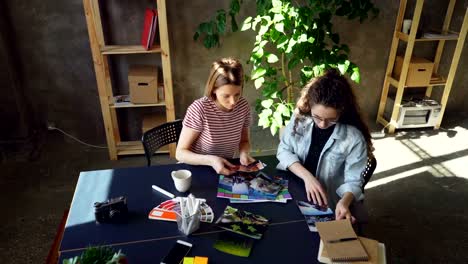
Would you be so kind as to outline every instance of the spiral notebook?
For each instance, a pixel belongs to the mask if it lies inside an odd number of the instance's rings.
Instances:
[[[361,261],[351,262],[354,264],[386,264],[385,245],[375,240],[363,237],[358,237],[365,249],[369,257],[369,261]],[[330,263],[341,264],[347,262],[332,262],[328,255],[328,253],[324,247],[323,242],[324,241],[320,241],[319,250],[317,260],[322,263]]]
[[[320,236],[324,243],[325,248],[329,258],[334,262],[353,261],[368,261],[369,257],[365,249],[361,243],[353,229],[349,220],[345,219],[344,220],[340,220],[324,222],[317,222],[316,226]]]

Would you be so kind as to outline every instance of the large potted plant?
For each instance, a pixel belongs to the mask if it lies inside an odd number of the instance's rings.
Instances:
[[[273,135],[290,120],[299,89],[310,79],[321,74],[328,68],[337,68],[343,74],[348,74],[352,80],[358,83],[360,79],[359,67],[348,59],[349,47],[345,44],[340,43],[340,37],[333,29],[332,20],[334,16],[343,16],[351,20],[358,19],[362,22],[367,19],[370,13],[377,15],[379,10],[368,0],[310,0],[297,2],[288,0],[256,0],[257,9],[256,16],[245,18],[241,30],[254,30],[256,34],[249,61],[252,65],[250,78],[254,81],[255,88],[261,90],[261,98],[256,100],[256,108],[259,118],[258,125],[269,129]],[[230,15],[232,31],[237,31],[237,25],[235,17],[239,11],[241,1],[231,0],[230,11],[218,10],[215,18],[199,25],[193,39],[202,38],[205,46],[209,48],[219,45],[219,35],[226,32],[226,14]]]

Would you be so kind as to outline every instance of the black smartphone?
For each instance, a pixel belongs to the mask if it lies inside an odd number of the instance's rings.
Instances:
[[[180,240],[177,240],[175,244],[171,249],[167,255],[165,256],[161,262],[161,264],[178,264],[182,263],[184,258],[192,248],[192,244],[188,242]]]

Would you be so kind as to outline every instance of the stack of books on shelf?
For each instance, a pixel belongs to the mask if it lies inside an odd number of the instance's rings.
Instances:
[[[217,197],[230,199],[230,203],[244,203],[267,202],[276,202],[285,203],[292,198],[288,190],[288,181],[278,177],[271,177],[262,172],[258,172],[257,174],[245,173],[240,172],[233,175],[226,176],[220,174],[219,179]]]
[[[156,32],[157,22],[157,11],[158,10],[154,9],[147,8],[145,12],[144,22],[143,33],[142,31],[141,41],[141,45],[147,50],[151,49],[153,45]]]

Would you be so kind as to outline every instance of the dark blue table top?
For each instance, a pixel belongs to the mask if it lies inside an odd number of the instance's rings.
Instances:
[[[262,215],[270,220],[270,225],[263,238],[255,243],[249,258],[238,257],[220,252],[212,247],[220,232],[226,232],[209,223],[201,223],[200,229],[186,238],[178,232],[177,223],[147,219],[152,208],[169,198],[153,190],[151,186],[155,184],[179,196],[188,195],[176,191],[170,175],[171,170],[187,169],[192,172],[192,186],[190,190],[196,197],[205,198],[215,213],[215,221],[229,203],[229,199],[216,198],[218,176],[210,167],[181,164],[159,166],[82,172],[78,180],[60,248],[60,260],[78,255],[89,245],[110,245],[117,249],[121,249],[127,256],[130,263],[158,263],[170,249],[177,239],[185,240],[194,243],[190,255],[209,256],[209,263],[261,263],[265,262],[276,263],[290,262],[299,263],[316,263],[319,241],[318,233],[311,233],[293,199],[286,204],[276,203],[231,204],[231,206]],[[126,224],[99,224],[95,222],[93,206],[94,202],[118,196],[126,196],[131,217]],[[294,199],[301,200],[306,199],[302,181],[285,173],[278,172],[271,167],[267,167],[270,175],[282,174],[289,182],[289,189]]]

